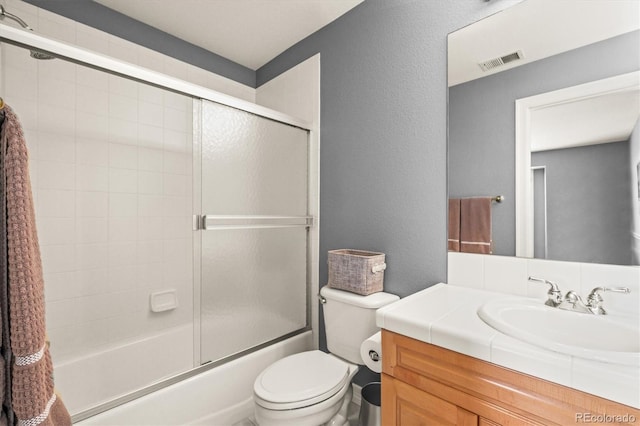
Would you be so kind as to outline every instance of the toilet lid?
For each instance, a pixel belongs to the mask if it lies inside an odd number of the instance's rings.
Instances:
[[[254,393],[263,400],[276,404],[299,402],[313,399],[314,403],[329,398],[341,389],[349,379],[349,373],[348,364],[336,358],[321,351],[315,350],[292,355],[279,360],[267,368],[259,375],[254,384]]]

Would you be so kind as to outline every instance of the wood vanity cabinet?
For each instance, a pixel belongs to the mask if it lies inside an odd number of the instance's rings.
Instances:
[[[636,416],[632,424],[640,424],[640,410],[515,371],[446,349],[391,332],[382,330],[383,369],[382,374],[382,426],[447,425],[479,425],[484,426],[507,425],[565,425],[585,423],[594,423],[595,415],[609,415],[604,424],[630,424],[612,422],[614,415]]]

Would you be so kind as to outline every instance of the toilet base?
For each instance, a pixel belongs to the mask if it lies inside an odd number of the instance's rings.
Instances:
[[[335,395],[326,400],[312,406],[291,410],[270,410],[262,407],[256,403],[254,411],[256,423],[261,426],[348,426],[347,412],[353,396],[352,384],[349,383]]]

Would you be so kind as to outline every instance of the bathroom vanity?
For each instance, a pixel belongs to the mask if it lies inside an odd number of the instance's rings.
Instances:
[[[518,300],[508,295],[441,284],[437,284],[378,311],[377,322],[383,330],[382,425],[452,424],[456,425],[538,424],[542,425],[586,423],[633,424],[640,421],[640,368],[634,360],[626,365],[607,363],[600,359],[588,359],[553,351],[504,335],[482,321],[477,314],[479,308],[492,301],[513,299],[516,304]]]

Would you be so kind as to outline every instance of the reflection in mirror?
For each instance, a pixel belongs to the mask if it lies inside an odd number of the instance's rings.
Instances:
[[[449,194],[451,199],[504,195],[504,201],[491,206],[491,253],[499,255],[537,257],[560,260],[618,264],[638,264],[632,249],[640,237],[640,216],[637,165],[640,161],[638,118],[638,92],[613,90],[611,96],[573,95],[579,102],[553,101],[542,110],[539,104],[526,111],[527,120],[517,122],[516,103],[551,93],[638,71],[640,67],[640,4],[636,1],[565,1],[528,0],[449,35]],[[536,146],[540,141],[551,143],[552,149]],[[593,191],[612,183],[600,195]],[[637,88],[638,73],[630,77]],[[525,140],[532,145],[534,153],[521,142]],[[533,191],[530,182],[533,178],[537,183]],[[587,173],[580,177],[578,169]]]

